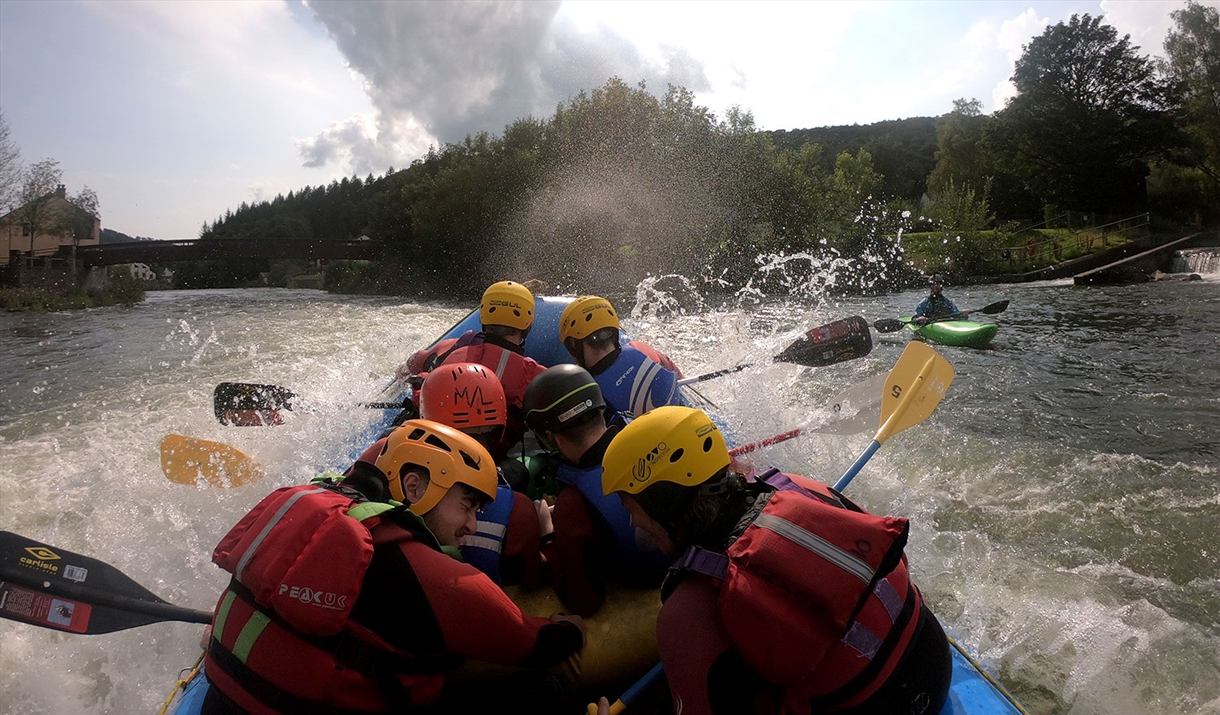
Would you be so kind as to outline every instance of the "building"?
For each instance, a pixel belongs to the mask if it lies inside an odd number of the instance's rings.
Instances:
[[[147,265],[143,263],[130,263],[129,266],[131,276],[139,280],[148,281],[153,281],[157,279],[156,273]]]
[[[20,207],[0,217],[0,265],[8,264],[13,257],[41,258],[55,254],[61,246],[71,246],[73,242],[73,224],[89,227],[77,245],[98,245],[100,241],[100,219],[71,203],[66,197],[65,187],[61,184],[53,192]]]

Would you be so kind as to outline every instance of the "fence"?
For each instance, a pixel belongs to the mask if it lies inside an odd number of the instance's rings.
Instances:
[[[999,264],[1006,264],[1010,267],[1020,263],[1036,268],[1124,243],[1144,235],[1150,223],[1150,215],[1146,213],[1096,226],[1073,228],[1073,224],[1079,226],[1081,218],[1088,218],[1087,214],[1069,212],[1038,224],[1023,227],[1012,232],[1014,236],[1031,232],[1040,229],[1066,229],[1068,233],[1008,246],[991,249],[984,260],[990,267],[997,268]]]

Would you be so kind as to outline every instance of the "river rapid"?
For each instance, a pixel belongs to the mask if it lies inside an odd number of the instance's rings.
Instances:
[[[1198,282],[1081,289],[1064,282],[945,289],[961,308],[974,308],[1007,297],[1012,307],[994,318],[1002,327],[991,349],[937,348],[955,366],[957,377],[933,416],[888,441],[852,484],[849,493],[869,510],[911,518],[910,559],[916,580],[947,628],[1009,687],[1031,712],[1109,715],[1220,712],[1220,274]],[[326,467],[345,467],[353,436],[381,415],[349,404],[374,398],[404,356],[430,342],[466,312],[466,308],[288,290],[154,292],[139,306],[36,315],[0,314],[0,528],[107,562],[173,604],[210,611],[228,576],[210,562],[210,551],[227,529],[272,488],[304,482]],[[153,713],[198,654],[202,626],[165,622],[106,635],[68,635],[0,619],[0,713]],[[653,286],[641,290],[642,308],[626,323],[630,332],[673,356],[688,375],[774,355],[803,329],[855,314],[874,319],[909,315],[921,292],[862,299],[791,299],[709,309],[685,296],[686,312],[658,311],[668,300]],[[848,386],[890,369],[908,338],[874,334],[875,349],[864,359],[816,370],[785,364],[766,365],[700,385],[739,441],[751,441],[824,419],[818,408]],[[170,431],[227,442],[259,460],[271,477],[235,490],[170,483],[160,472],[158,444]],[[287,424],[272,428],[224,428],[212,416],[212,389],[226,379],[291,386],[301,397]],[[833,482],[872,438],[860,436],[807,436],[764,450],[756,461]]]

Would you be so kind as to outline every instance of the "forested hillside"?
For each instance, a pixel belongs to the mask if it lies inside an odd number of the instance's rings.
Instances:
[[[368,237],[387,246],[385,262],[333,267],[333,281],[352,289],[423,295],[476,295],[493,280],[539,278],[564,291],[607,292],[630,290],[645,276],[678,273],[714,289],[736,290],[768,280],[767,256],[802,254],[809,258],[786,267],[784,280],[816,284],[833,263],[835,277],[815,287],[838,292],[882,291],[907,283],[914,275],[901,242],[902,232],[933,227],[939,238],[924,242],[923,264],[960,272],[986,272],[1011,230],[1075,210],[1098,222],[1151,210],[1165,224],[1198,225],[1220,221],[1220,113],[1208,101],[1220,95],[1220,12],[1191,2],[1174,15],[1177,25],[1165,42],[1169,59],[1159,65],[1098,19],[1085,15],[1051,27],[1029,44],[1012,77],[1019,93],[1003,110],[984,116],[977,100],[959,99],[947,114],[855,126],[760,132],[747,109],[733,109],[720,118],[697,104],[691,91],[672,86],[662,94],[614,79],[561,105],[548,118],[520,118],[498,135],[483,133],[434,149],[404,169],[302,188],[255,205],[243,205],[203,226],[201,237]]]

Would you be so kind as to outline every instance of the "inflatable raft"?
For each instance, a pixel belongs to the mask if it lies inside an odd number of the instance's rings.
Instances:
[[[654,623],[661,606],[659,590],[612,586],[601,611],[586,619],[587,641],[585,647],[566,662],[549,670],[566,685],[576,691],[613,696],[617,693],[610,688],[621,688],[647,673],[659,660]],[[941,715],[1028,715],[1022,707],[956,643],[952,641],[953,669],[951,692]],[[526,355],[547,366],[573,361],[558,339],[559,316],[572,298],[536,298],[535,323],[526,343]],[[202,667],[198,664],[177,683],[162,713],[174,715],[198,715],[209,684]],[[526,613],[544,618],[565,609],[551,588],[526,593],[512,586],[505,590]],[[451,682],[460,688],[488,683],[508,675],[513,669],[505,666],[468,660],[452,677]],[[353,459],[391,423],[395,413],[390,412],[353,441]],[[477,309],[459,321],[433,343],[480,328]],[[996,325],[957,321],[990,328],[988,339],[995,334]]]

